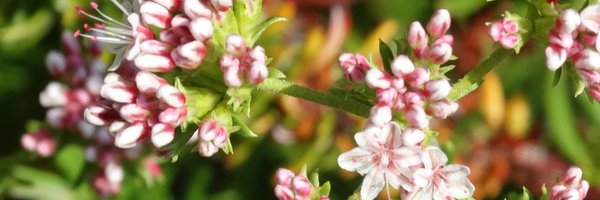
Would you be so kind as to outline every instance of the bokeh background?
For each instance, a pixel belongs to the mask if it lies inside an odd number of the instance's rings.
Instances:
[[[484,84],[476,91],[460,100],[460,112],[448,119],[434,122],[432,128],[440,132],[439,143],[454,162],[470,166],[472,173],[469,177],[476,187],[475,199],[501,199],[526,187],[539,196],[542,183],[552,184],[572,163],[584,168],[584,176],[593,185],[587,199],[600,199],[597,187],[600,183],[600,104],[591,102],[585,94],[574,99],[574,86],[566,76],[554,87],[552,83],[554,74],[545,69],[543,50],[546,41],[532,41],[526,44],[519,55],[512,56],[487,75]],[[309,171],[319,170],[321,181],[330,181],[332,185],[331,199],[344,199],[355,191],[362,179],[358,174],[340,170],[337,164],[337,155],[355,146],[352,135],[364,125],[364,119],[290,97],[256,92],[253,101],[250,126],[260,137],[252,139],[232,137],[235,154],[226,156],[221,154],[206,159],[194,153],[182,154],[175,164],[162,159],[163,177],[149,185],[133,166],[128,167],[122,191],[115,199],[272,199],[273,175],[277,167],[286,167],[298,171],[305,165]],[[506,9],[523,15],[528,4],[521,0],[499,0],[492,2],[479,0],[264,0],[264,16],[283,16],[290,20],[275,25],[266,32],[259,42],[274,59],[270,66],[284,71],[291,81],[320,90],[335,88],[337,81],[343,77],[336,60],[341,52],[358,52],[378,59],[378,39],[389,42],[405,33],[409,24],[416,20],[424,23],[437,8],[447,8],[454,19],[450,32],[454,35],[455,69],[449,76],[455,81],[475,66],[494,49],[485,24],[498,19]],[[94,198],[93,190],[81,188],[88,184],[90,176],[83,172],[77,182],[72,184],[29,187],[32,183],[22,179],[24,173],[36,178],[62,179],[62,175],[53,158],[38,158],[21,150],[19,140],[29,120],[44,120],[46,110],[39,105],[39,94],[51,79],[44,63],[46,54],[53,49],[59,49],[59,38],[63,30],[75,30],[83,25],[81,19],[74,10],[77,5],[88,6],[88,0],[1,0],[0,6],[0,124],[2,135],[0,142],[0,199],[38,199],[49,198],[44,192],[60,191],[66,199]],[[119,13],[113,6],[103,6],[106,12]],[[579,7],[584,1],[562,1]],[[20,166],[28,166],[35,171],[16,170]],[[105,62],[110,63],[110,55],[106,54]],[[100,4],[109,5],[109,1],[103,0]]]

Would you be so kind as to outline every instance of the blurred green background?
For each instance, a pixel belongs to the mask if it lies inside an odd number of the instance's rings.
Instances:
[[[553,75],[545,68],[543,50],[546,41],[530,41],[519,55],[510,57],[487,76],[484,86],[460,101],[461,108],[456,115],[446,120],[433,122],[433,130],[440,130],[440,144],[455,162],[467,165],[473,170],[470,178],[477,188],[475,199],[500,199],[507,194],[520,191],[524,185],[537,195],[543,182],[550,184],[572,164],[580,165],[593,187],[587,199],[600,199],[597,187],[600,183],[600,108],[599,103],[591,103],[585,95],[573,99],[574,86],[565,75],[557,86],[552,86]],[[309,171],[319,169],[322,182],[329,180],[332,185],[331,199],[345,199],[360,185],[361,177],[356,174],[340,170],[337,165],[337,155],[354,147],[352,135],[364,125],[364,119],[289,97],[256,92],[253,101],[250,127],[261,136],[255,139],[233,137],[235,154],[227,156],[220,154],[211,158],[202,158],[195,153],[183,154],[175,164],[163,159],[164,178],[149,185],[137,171],[137,166],[126,166],[127,173],[119,199],[272,199],[273,175],[277,167],[286,167],[296,171],[306,164]],[[447,8],[453,16],[451,32],[455,37],[454,52],[459,58],[454,64],[458,66],[450,76],[455,81],[471,69],[493,50],[493,45],[487,34],[485,23],[499,19],[505,9],[523,15],[528,2],[520,0],[487,2],[483,0],[394,0],[264,0],[265,16],[283,16],[290,20],[271,27],[259,42],[274,60],[270,66],[284,71],[290,80],[315,89],[324,90],[334,87],[343,74],[338,68],[337,57],[342,51],[358,52],[378,58],[378,38],[389,42],[406,32],[408,25],[415,20],[424,23],[437,8]],[[28,187],[33,179],[64,180],[58,165],[50,159],[37,158],[21,151],[19,141],[28,120],[45,120],[45,109],[39,105],[39,94],[51,79],[44,63],[46,53],[53,49],[59,49],[59,38],[62,30],[75,30],[83,25],[74,10],[77,5],[88,6],[87,0],[1,0],[0,5],[0,103],[2,112],[0,120],[3,134],[0,146],[0,198],[50,198],[54,195],[43,195],[43,191],[56,191],[66,199],[93,198],[94,194],[89,184],[91,170],[84,170],[76,182],[51,187],[45,186]],[[115,7],[103,6],[103,10],[110,13],[118,13]],[[559,1],[580,7],[582,1]],[[99,1],[99,5],[109,5],[109,1]]]

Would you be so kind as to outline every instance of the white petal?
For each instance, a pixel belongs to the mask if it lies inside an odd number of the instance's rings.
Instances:
[[[350,171],[356,171],[361,174],[368,173],[372,168],[374,164],[371,152],[360,148],[355,148],[351,150],[342,154],[338,158],[338,165],[343,169]]]
[[[377,171],[374,171],[370,173],[364,178],[361,188],[361,199],[366,200],[368,200],[375,199],[385,185],[383,174]]]

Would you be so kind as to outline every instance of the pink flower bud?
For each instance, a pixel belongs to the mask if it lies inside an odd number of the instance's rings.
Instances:
[[[151,0],[157,3],[171,11],[173,11],[179,9],[181,5],[181,0]]]
[[[209,18],[212,16],[212,12],[209,7],[199,0],[182,0],[183,2],[182,6],[183,8],[184,13],[188,16],[193,19],[200,18]]]
[[[364,79],[367,71],[371,68],[366,58],[360,54],[342,53],[339,58],[340,68],[344,71],[345,77],[349,80],[354,82],[359,81]]]
[[[420,49],[426,47],[428,43],[428,38],[427,34],[422,26],[419,22],[412,22],[410,26],[407,39],[412,49]]]
[[[103,85],[100,90],[100,95],[105,98],[119,103],[133,103],[137,94],[137,88],[134,87],[129,85],[125,85],[118,82],[111,82]]]
[[[410,107],[405,113],[405,117],[406,119],[409,123],[411,127],[419,128],[421,129],[426,127],[429,126],[429,121],[425,112],[421,107]]]
[[[418,93],[414,92],[406,92],[403,96],[404,102],[405,102],[407,107],[423,107],[425,103],[425,101],[424,96]]]
[[[376,96],[377,102],[386,105],[393,105],[398,95],[398,91],[393,88],[390,88],[386,89],[376,90]]]
[[[451,18],[449,12],[445,9],[440,9],[434,13],[427,25],[427,31],[435,38],[439,37],[445,34],[449,28],[451,23]]]
[[[377,89],[386,89],[390,87],[391,85],[391,77],[390,77],[382,71],[376,68],[371,68],[367,73],[365,77],[366,84],[370,86],[369,87]]]
[[[435,101],[441,100],[447,97],[450,92],[451,88],[450,84],[449,84],[448,80],[444,79],[439,79],[435,80],[432,80],[426,83],[424,87],[424,92],[427,97],[432,100]]]
[[[594,50],[586,49],[580,53],[580,57],[573,62],[575,62],[575,66],[579,69],[596,70],[600,69],[600,54]]]
[[[580,182],[582,180],[582,176],[583,172],[581,169],[581,168],[575,166],[571,166],[567,171],[561,178],[561,182],[562,182],[567,185],[575,184]]]
[[[45,63],[49,71],[52,75],[56,77],[60,77],[66,72],[67,68],[67,63],[66,59],[63,54],[60,53],[56,51],[50,51],[46,57]]]
[[[175,64],[171,59],[169,55],[164,54],[160,54],[142,53],[136,57],[134,61],[136,66],[142,70],[146,71],[155,72],[168,72],[172,70],[175,66]]]
[[[503,48],[508,49],[515,48],[517,45],[521,40],[521,39],[520,35],[516,34],[508,34],[504,36],[499,42],[502,46]]]
[[[211,2],[214,8],[219,11],[222,12],[226,12],[231,8],[233,4],[232,0],[211,0]]]
[[[116,194],[119,193],[120,189],[120,184],[117,184],[109,182],[106,178],[104,174],[98,174],[94,179],[92,184],[96,192],[99,196],[111,196]]]
[[[392,111],[390,106],[381,104],[377,104],[379,105],[376,105],[371,109],[370,114],[369,121],[376,126],[382,126],[391,121],[392,117]]]
[[[305,199],[309,198],[312,192],[313,188],[312,184],[309,181],[305,176],[301,175],[297,175],[293,178],[292,182],[293,190],[295,194],[298,199]]]
[[[283,168],[279,168],[276,172],[275,176],[277,185],[281,185],[287,187],[291,187],[292,183],[292,179],[294,178],[295,174],[295,173],[288,169]]]
[[[447,100],[440,100],[442,101],[437,101],[433,102],[429,105],[432,113],[435,116],[444,119],[448,117],[450,115],[454,113],[458,110],[458,104],[454,102],[451,102]]]
[[[266,63],[266,56],[264,48],[263,48],[260,46],[255,46],[255,47],[249,50],[248,54],[251,59],[251,62],[255,62]]]
[[[169,28],[170,24],[171,16],[169,10],[161,5],[155,2],[151,1],[146,1],[141,4],[140,9],[141,16],[145,23],[150,24],[148,25],[153,25],[161,29],[164,29]]]
[[[156,94],[159,88],[164,85],[167,85],[168,83],[165,79],[161,78],[150,72],[143,71],[139,71],[136,75],[135,79],[136,85],[139,91],[145,94]]]
[[[192,41],[179,46],[175,50],[171,52],[171,56],[177,65],[183,68],[188,69],[196,69],[200,64],[202,60],[206,54],[206,48],[204,44],[200,41]]]
[[[195,39],[201,41],[205,41],[211,38],[212,38],[213,30],[214,32],[212,23],[209,19],[205,18],[197,18],[192,20],[189,26],[190,30],[190,31]]]
[[[173,141],[175,132],[175,128],[172,126],[167,124],[161,123],[157,123],[159,124],[154,125],[151,130],[151,141],[154,146],[158,148],[161,148],[165,146]]]
[[[277,184],[274,190],[275,196],[280,200],[295,200],[294,194],[292,190],[289,187],[285,187]]]
[[[580,77],[588,84],[593,84],[600,83],[600,72],[595,70],[579,69],[577,69],[577,72]]]
[[[141,140],[146,134],[148,130],[148,127],[141,122],[135,122],[126,127],[121,130],[116,134],[114,139],[115,144],[114,145],[120,148],[131,148],[135,146],[137,142]]]
[[[226,40],[226,49],[227,53],[234,55],[240,55],[245,51],[246,47],[246,45],[243,38],[239,35],[235,34],[232,34],[228,36]]]
[[[402,133],[402,144],[408,146],[413,146],[420,147],[425,138],[425,133],[422,131],[424,130],[413,128],[406,128]]]
[[[556,23],[557,25],[558,30],[562,33],[572,33],[572,32],[577,30],[581,23],[581,19],[578,12],[573,9],[568,9],[563,11],[557,19]]]
[[[546,59],[546,64],[549,69],[553,71],[557,70],[557,69],[563,65],[567,58],[567,50],[559,46],[554,45],[548,46],[545,51]]]
[[[121,117],[128,122],[143,121],[150,115],[150,111],[136,104],[132,103],[133,104],[127,104],[121,107],[119,111]]]
[[[20,141],[23,148],[28,151],[34,151],[38,143],[38,139],[37,139],[35,134],[30,133],[26,133],[21,136],[21,140]]]
[[[428,81],[430,77],[430,73],[428,69],[426,68],[421,67],[417,67],[414,71],[409,74],[408,73],[405,77],[405,84],[406,84],[413,88],[418,88],[420,87]]]
[[[247,80],[254,84],[258,84],[262,82],[268,75],[268,70],[265,64],[263,63],[257,62],[253,62],[250,69],[247,73]]]
[[[111,183],[115,184],[119,184],[123,181],[124,177],[124,172],[121,166],[118,164],[114,162],[108,162],[108,163],[104,169],[104,174],[107,180]]]
[[[179,15],[175,15],[171,21],[171,24],[174,34],[178,35],[176,36],[188,35],[190,34],[189,29],[189,25],[191,21],[191,20],[187,15],[183,14],[177,14]]]
[[[36,146],[36,148],[35,150],[37,154],[43,157],[47,157],[52,156],[56,149],[56,141],[54,137],[49,134],[44,134],[43,137],[41,137]]]
[[[405,55],[399,55],[392,61],[391,66],[392,73],[398,78],[402,78],[406,75],[414,71],[415,67],[413,63],[410,59],[410,58]]]
[[[224,147],[227,141],[228,136],[226,131],[224,127],[220,126],[216,121],[211,119],[206,121],[198,128],[197,132],[199,139],[198,141],[199,145],[199,152],[201,156],[209,157],[216,153],[218,149]]]
[[[185,105],[186,100],[185,95],[176,88],[174,86],[168,85],[164,85],[159,88],[159,89],[157,93],[157,98],[164,102],[170,106],[178,108],[184,107]]]
[[[40,104],[45,107],[63,106],[67,104],[68,103],[68,99],[67,95],[69,88],[68,90],[67,86],[61,83],[53,81],[54,82],[50,82],[42,92],[39,97]]]
[[[572,44],[573,46],[574,41],[573,37],[571,33],[561,33],[556,30],[558,29],[552,29],[549,34],[548,37],[548,39],[551,45],[555,45],[566,49],[571,48]]]
[[[572,166],[561,178],[560,182],[553,186],[550,195],[550,199],[555,200],[579,200],[583,199],[587,196],[587,192],[589,188],[589,184],[586,180],[582,180],[582,170],[576,166]]]
[[[436,64],[442,64],[446,62],[451,58],[453,49],[452,48],[448,43],[444,42],[438,42],[433,44],[427,53],[427,58],[432,62]]]
[[[175,126],[179,125],[186,119],[187,115],[187,109],[185,108],[168,108],[162,111],[161,111],[158,117],[159,121],[160,122],[168,124]]]
[[[581,24],[584,30],[597,34],[600,29],[600,5],[594,4],[596,5],[591,5],[582,10],[580,14]]]
[[[140,43],[140,51],[144,53],[155,54],[166,54],[170,53],[171,49],[171,46],[158,40],[147,40]]]
[[[110,123],[109,127],[109,131],[111,134],[115,134],[124,129],[129,125],[129,123],[124,121],[118,120],[111,123]]]

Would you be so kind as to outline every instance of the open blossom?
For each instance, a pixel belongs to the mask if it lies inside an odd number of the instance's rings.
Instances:
[[[222,56],[220,62],[221,70],[224,74],[225,84],[230,87],[240,87],[243,83],[244,77],[252,84],[257,84],[262,82],[268,75],[268,70],[266,64],[266,56],[265,51],[261,46],[251,47],[247,47],[245,42],[241,36],[233,34],[228,36],[226,42],[226,49],[227,53]]]
[[[276,197],[280,200],[308,200],[311,195],[313,191],[313,186],[310,182],[307,177],[301,174],[297,174],[287,169],[279,168],[275,174],[276,182],[276,186],[274,190]]]
[[[579,167],[573,166],[568,169],[568,170],[561,178],[559,182],[554,185],[551,190],[550,197],[551,200],[582,200],[586,197],[589,187],[589,183],[581,178],[583,173]]]
[[[437,147],[429,146],[423,150],[421,154],[422,166],[414,171],[410,179],[410,184],[406,184],[402,185],[404,190],[402,194],[402,199],[429,199],[436,200],[459,199],[465,199],[471,197],[474,191],[474,186],[467,178],[471,171],[466,166],[454,164],[446,165],[448,160],[445,154]]]
[[[493,40],[493,41],[498,42],[502,45],[503,48],[508,49],[515,48],[520,41],[521,43],[521,37],[519,33],[519,27],[518,23],[513,20],[508,18],[505,18],[500,21],[493,23],[490,28],[489,33]]]
[[[404,134],[398,123],[391,122],[381,127],[373,126],[368,127],[363,131],[355,134],[355,140],[359,146],[338,156],[338,163],[341,168],[350,171],[355,171],[365,176],[361,188],[361,199],[374,199],[384,187],[388,184],[397,189],[402,185],[408,184],[410,179],[409,174],[411,168],[419,165],[421,161],[418,146],[422,143],[414,140],[422,140],[424,137],[421,132],[412,132],[409,134]],[[411,141],[410,144],[403,144],[403,141]]]
[[[228,139],[228,135],[227,131],[224,127],[219,125],[217,121],[211,119],[206,121],[198,128],[194,134],[198,136],[198,150],[200,155],[207,157],[214,155],[218,150],[226,145]]]

